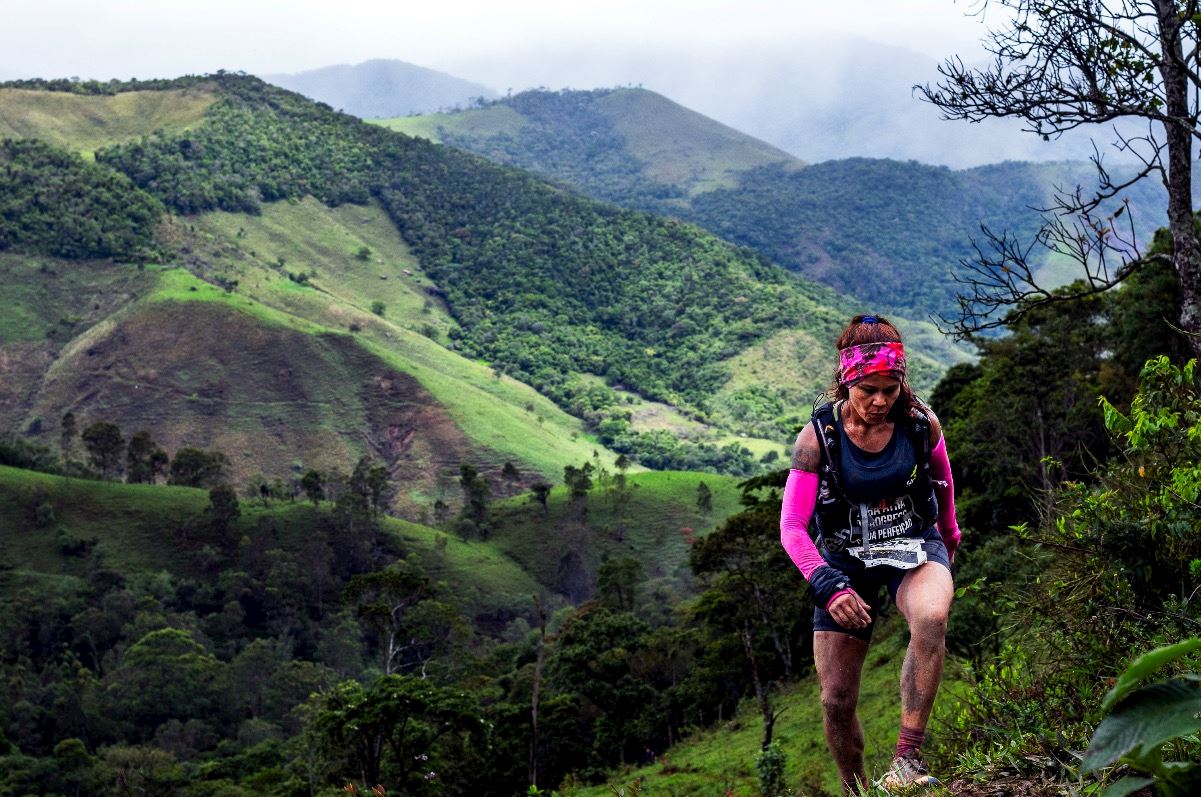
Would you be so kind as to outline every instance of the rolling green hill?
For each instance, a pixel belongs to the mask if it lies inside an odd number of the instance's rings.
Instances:
[[[374,127],[243,76],[220,75],[152,84],[155,89],[218,97],[184,136],[167,125],[152,135],[99,149],[95,168],[125,174],[130,180],[111,189],[129,202],[150,194],[167,210],[152,230],[145,219],[122,220],[123,227],[151,237],[159,260],[250,300],[239,308],[270,308],[302,323],[283,323],[312,335],[328,330],[352,332],[359,344],[419,380],[451,413],[486,465],[510,457],[549,477],[591,445],[574,421],[517,385],[527,383],[585,422],[600,442],[661,467],[721,469],[747,473],[756,467],[750,451],[782,453],[792,419],[777,403],[748,409],[710,400],[733,374],[727,361],[783,329],[805,329],[813,339],[828,339],[848,312],[835,294],[799,280],[692,227],[575,198],[515,171]],[[41,344],[41,357],[89,350],[90,344],[64,348],[70,338],[105,320],[98,310],[62,312],[75,299],[63,298],[37,325],[55,329],[57,345]],[[641,425],[623,407],[643,401],[664,402],[692,419],[696,433],[681,440]],[[25,391],[19,427],[36,435],[51,435],[58,414],[74,400],[65,394],[36,397]],[[470,377],[490,399],[504,394],[502,410],[462,398],[455,385],[471,372],[462,356],[491,363],[495,385]],[[40,91],[52,106],[66,96],[107,102],[125,95],[119,85],[72,83]],[[28,204],[12,220],[20,231],[38,225],[51,236],[68,223]],[[355,444],[338,448],[331,461],[371,447],[381,432],[364,429]],[[239,472],[254,471],[256,446],[238,442]],[[60,167],[45,157],[29,166],[35,182]],[[33,264],[42,238],[12,242]],[[135,321],[115,319],[88,333],[94,339]],[[801,373],[794,378],[815,392],[824,374]],[[148,255],[130,245],[119,258],[146,262]],[[83,387],[79,379],[46,383],[57,391]],[[520,419],[516,425],[489,420],[495,410]],[[542,440],[569,438],[553,455]],[[46,273],[31,270],[31,293]],[[127,335],[119,356],[134,356]],[[35,102],[22,86],[21,108]],[[286,436],[295,428],[285,423],[274,432]],[[64,273],[66,263],[41,267]],[[235,337],[256,340],[247,329]]]
[[[480,153],[492,160],[526,169],[584,191],[587,195],[636,207],[634,196],[654,207],[656,199],[681,204],[689,196],[719,187],[736,187],[741,171],[774,164],[796,169],[804,164],[784,152],[675,103],[649,90],[631,88],[587,91],[530,91],[463,111],[379,120],[375,122],[391,129]]]
[[[89,156],[102,147],[137,139],[159,130],[181,132],[202,123],[207,109],[218,99],[216,94],[202,86],[158,91],[138,90],[109,95],[89,95],[18,88],[0,88],[0,138],[37,138],[59,147]]]
[[[692,221],[732,242],[751,248],[778,264],[867,304],[871,309],[923,319],[932,313],[954,315],[956,284],[950,275],[963,259],[973,257],[972,239],[980,237],[980,223],[1030,239],[1037,227],[1039,214],[1031,209],[1050,207],[1055,190],[1095,185],[1097,175],[1091,163],[1003,163],[960,171],[910,162],[859,158],[809,165],[645,90],[614,89],[593,91],[527,92],[459,112],[381,121],[385,125],[530,170],[587,195]],[[1163,189],[1146,180],[1128,192],[1142,241],[1163,221]],[[1045,274],[1059,282],[1076,276],[1049,268]]]
[[[1,255],[16,316],[27,321],[5,343],[14,379],[0,396],[7,414],[23,430],[51,432],[64,412],[73,411],[83,425],[98,420],[114,420],[127,434],[145,428],[170,452],[186,445],[224,451],[233,463],[233,476],[239,484],[260,472],[277,478],[312,466],[321,470],[346,469],[363,454],[382,460],[405,489],[397,494],[395,509],[416,518],[440,495],[455,503],[458,490],[449,495],[461,462],[470,462],[493,476],[510,460],[526,471],[528,479],[558,477],[566,463],[587,459],[599,446],[581,437],[581,424],[525,385],[493,376],[488,368],[458,356],[417,333],[348,304],[329,311],[330,300],[269,270],[240,272],[260,282],[263,297],[277,306],[218,288],[181,269],[139,271],[95,263],[84,296],[76,295],[78,273],[60,261],[27,262],[15,255]],[[97,295],[105,296],[104,315],[86,304]]]
[[[38,580],[82,581],[88,577],[89,559],[61,552],[62,538],[94,540],[103,552],[104,566],[131,579],[163,571],[179,578],[207,579],[172,534],[189,523],[204,522],[209,499],[208,490],[160,485],[131,485],[58,477],[0,465],[0,515],[8,532],[0,538],[0,595],[8,598],[22,586]],[[431,573],[455,585],[453,594],[468,617],[518,616],[529,612],[529,596],[539,589],[529,575],[491,543],[476,541],[467,543],[426,526],[386,517],[379,521],[396,557],[417,556]],[[236,529],[252,543],[270,527],[275,544],[296,551],[321,517],[328,517],[333,506],[275,501],[265,506],[258,502],[243,501]],[[52,507],[54,524],[38,528],[31,512],[34,503]]]

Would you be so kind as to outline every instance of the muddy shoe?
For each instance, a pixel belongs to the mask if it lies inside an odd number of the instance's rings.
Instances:
[[[893,761],[889,770],[876,784],[892,794],[911,790],[939,785],[939,781],[930,774],[928,768],[919,752],[915,751],[896,757]]]

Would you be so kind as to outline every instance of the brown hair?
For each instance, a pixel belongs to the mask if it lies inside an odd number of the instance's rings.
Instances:
[[[854,316],[838,338],[835,345],[837,351],[852,346],[875,343],[895,342],[903,343],[899,330],[887,319],[881,315],[862,314]],[[900,395],[889,413],[889,420],[895,421],[907,417],[910,407],[925,411],[925,404],[914,394],[907,379],[902,379]],[[841,368],[836,368],[832,383],[823,396],[830,401],[848,400],[849,396],[849,389],[841,383]],[[875,322],[863,322],[867,318],[874,318]]]

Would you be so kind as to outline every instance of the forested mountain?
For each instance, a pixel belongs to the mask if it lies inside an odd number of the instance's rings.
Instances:
[[[335,65],[297,73],[262,75],[264,80],[360,118],[391,117],[425,113],[467,106],[477,99],[490,99],[496,96],[496,91],[484,85],[464,80],[445,73],[397,60],[375,59],[352,65]]]
[[[692,221],[730,241],[754,249],[773,262],[881,309],[921,317],[954,313],[956,285],[950,275],[962,259],[972,258],[981,223],[1030,239],[1040,220],[1033,208],[1050,207],[1056,190],[1096,184],[1095,169],[1088,163],[1003,163],[960,171],[913,162],[857,158],[806,165],[745,135],[713,135],[713,130],[730,130],[641,88],[590,91],[528,92],[460,112],[381,122],[390,127],[433,138],[497,161],[521,166],[591,196]],[[1164,190],[1144,180],[1128,195],[1138,231],[1144,242],[1163,221]],[[671,132],[655,138],[677,143],[654,151],[643,146],[645,129]]]
[[[200,94],[207,97],[203,118],[138,139],[122,138],[95,150],[95,164],[78,166],[73,181],[111,174],[125,210],[105,216],[108,227],[136,237],[113,251],[106,231],[73,257],[115,255],[179,266],[231,293],[226,306],[261,317],[268,307],[284,311],[284,325],[369,338],[406,362],[429,348],[484,359],[495,369],[537,389],[588,425],[603,443],[654,467],[698,467],[747,473],[774,447],[779,454],[806,402],[826,381],[825,365],[811,371],[801,341],[829,340],[848,307],[837,295],[800,280],[685,223],[608,207],[552,188],[523,173],[496,167],[457,151],[381,130],[245,76],[220,75],[133,86],[142,94],[173,92],[182,114]],[[401,235],[386,241],[384,268],[347,217],[319,222],[317,206],[283,220],[276,204],[312,195],[332,208],[368,207],[365,220],[384,212]],[[18,250],[53,252],[35,235],[48,229],[61,247],[65,231],[88,214],[49,215],[19,193],[7,243]],[[58,417],[78,401],[59,377],[27,394],[12,422],[49,440]],[[112,84],[34,84],[6,89],[23,110],[35,89],[63,104],[108,107],[125,92]],[[166,391],[172,411],[187,417],[210,393],[219,408],[232,396],[227,375],[200,381],[192,374]],[[552,475],[565,457],[531,451],[529,434],[487,443],[482,458],[498,466],[509,456]],[[785,369],[775,385],[737,378],[748,354],[787,333],[772,355],[803,364]],[[671,405],[686,415],[675,428],[639,423],[639,401]],[[276,428],[286,442],[294,427],[279,413],[265,417],[253,390],[247,396],[258,430]],[[46,176],[56,169],[46,149],[27,148],[8,156]],[[195,299],[166,273],[160,290],[130,297],[140,312],[154,296]],[[109,395],[121,384],[102,380],[98,389],[82,392],[91,406],[141,406]],[[915,356],[916,374],[929,387],[940,370],[938,350]],[[514,396],[508,410],[518,428],[545,414]],[[391,451],[374,432],[354,440],[353,423],[337,434],[352,441],[342,458],[364,445]],[[340,251],[327,241],[297,246],[322,222],[345,240]],[[94,318],[90,336],[127,335],[125,327]],[[164,421],[163,438],[176,442],[193,423]],[[419,314],[387,314],[385,294],[393,294]],[[758,434],[776,442],[746,449],[738,433]],[[79,356],[68,335],[49,356]],[[82,112],[77,126],[56,131],[62,141],[86,132]],[[98,363],[95,352],[119,351],[90,340],[86,362]],[[440,391],[412,365],[400,365],[437,395]],[[234,452],[238,468],[253,471],[255,457]],[[334,313],[322,298],[350,303]],[[153,403],[154,384],[136,394]],[[79,364],[58,368],[79,378]],[[150,216],[130,217],[145,202]],[[238,451],[255,452],[259,447],[239,442]]]

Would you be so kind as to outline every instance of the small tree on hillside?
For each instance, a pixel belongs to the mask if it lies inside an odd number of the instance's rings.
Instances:
[[[143,483],[154,484],[159,476],[165,474],[169,460],[167,453],[155,443],[148,431],[143,430],[134,434],[129,441],[126,454],[126,478],[129,483]]]
[[[569,498],[572,503],[584,501],[592,487],[592,475],[593,469],[591,463],[586,462],[581,468],[570,465],[564,467],[564,482],[568,488]]]
[[[60,443],[61,460],[65,472],[69,474],[71,458],[73,451],[74,441],[78,434],[77,421],[73,412],[68,411],[62,417],[60,424],[61,428]]]
[[[534,498],[537,502],[541,504],[545,513],[548,508],[548,496],[552,489],[550,484],[543,482],[538,482],[531,486],[531,491]]]
[[[321,473],[313,469],[308,469],[302,477],[300,482],[300,486],[306,497],[315,507],[325,496],[323,485],[323,479]]]
[[[102,477],[107,478],[118,469],[125,446],[124,440],[118,426],[109,422],[102,421],[94,423],[85,429],[81,436],[93,465],[100,470]]]
[[[235,491],[229,484],[221,484],[209,490],[210,504],[206,511],[209,515],[212,532],[216,543],[228,551],[235,548],[237,542],[235,524],[241,514],[239,502]]]
[[[464,462],[460,467],[460,485],[464,494],[464,501],[463,516],[471,522],[482,537],[486,537],[486,523],[491,486],[487,479],[481,475],[475,467]]]
[[[696,505],[699,511],[707,515],[711,513],[712,509],[712,492],[705,482],[699,482],[697,491]]]
[[[185,447],[177,451],[170,465],[168,484],[195,487],[211,487],[223,482],[229,463],[228,459],[222,452],[206,451],[190,447]]]

